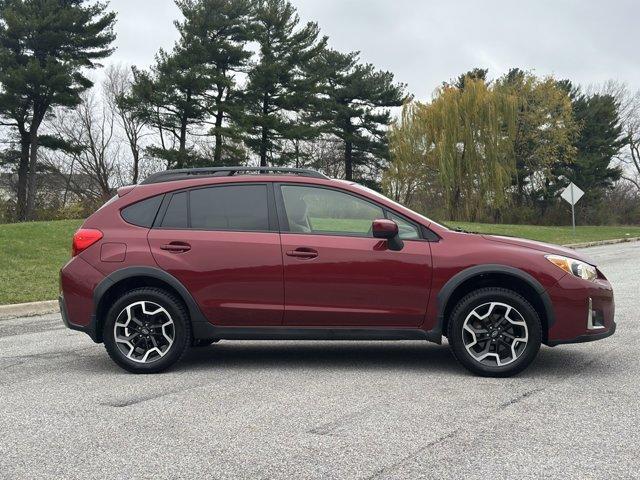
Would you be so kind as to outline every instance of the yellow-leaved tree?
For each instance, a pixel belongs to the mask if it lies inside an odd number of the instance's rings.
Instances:
[[[390,145],[393,162],[384,179],[384,185],[390,195],[405,201],[421,188],[429,188],[430,182],[437,181],[442,197],[447,217],[453,220],[476,220],[482,212],[504,206],[509,197],[507,191],[511,185],[516,166],[513,153],[517,111],[517,98],[503,90],[493,88],[481,79],[466,78],[463,88],[446,85],[437,91],[432,101],[428,103],[414,102],[405,106],[401,118],[392,127],[390,133]]]

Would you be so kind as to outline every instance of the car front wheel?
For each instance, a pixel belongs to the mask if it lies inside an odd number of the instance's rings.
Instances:
[[[513,291],[501,288],[483,288],[470,293],[457,303],[451,314],[448,329],[448,340],[454,354],[460,363],[469,370],[481,376],[498,377],[512,376],[522,371],[530,365],[537,355],[541,342],[541,326],[539,317],[535,309],[524,297]]]
[[[103,336],[106,350],[110,356],[119,366],[133,373],[155,373],[165,370],[173,365],[181,358],[191,341],[190,323],[184,305],[173,295],[161,289],[155,288],[139,288],[126,293],[117,300],[108,312],[104,325]]]

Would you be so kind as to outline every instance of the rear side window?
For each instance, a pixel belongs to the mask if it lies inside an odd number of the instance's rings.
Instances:
[[[129,223],[137,226],[149,228],[152,226],[164,195],[159,195],[136,203],[125,208],[121,211],[121,215],[124,220]]]
[[[191,228],[205,230],[256,231],[269,231],[269,224],[267,186],[263,185],[240,185],[236,186],[228,186],[212,187],[190,191],[190,204]]]

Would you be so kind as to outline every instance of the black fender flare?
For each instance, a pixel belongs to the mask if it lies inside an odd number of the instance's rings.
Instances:
[[[506,265],[496,264],[484,264],[467,268],[459,272],[450,279],[446,283],[439,292],[437,296],[438,307],[437,324],[436,328],[442,335],[445,318],[445,313],[450,299],[454,291],[461,285],[468,280],[472,278],[487,274],[501,274],[515,277],[525,282],[539,294],[545,313],[547,320],[547,326],[550,327],[555,323],[555,317],[551,300],[547,292],[540,282],[528,273],[520,269]]]
[[[103,279],[95,288],[93,295],[94,310],[91,321],[97,338],[99,339],[101,335],[97,321],[98,308],[104,296],[111,287],[124,280],[136,277],[150,277],[161,281],[172,287],[179,295],[187,307],[194,330],[200,325],[204,323],[209,324],[206,318],[201,311],[196,301],[188,290],[177,278],[165,271],[158,268],[143,266],[136,266],[121,269],[113,272]]]

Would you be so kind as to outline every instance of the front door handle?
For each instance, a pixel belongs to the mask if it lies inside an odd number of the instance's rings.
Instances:
[[[286,252],[286,255],[291,257],[303,259],[313,259],[318,257],[318,253],[316,250],[309,248],[297,248],[297,249]]]
[[[191,246],[187,243],[181,242],[172,242],[169,244],[163,245],[159,248],[162,250],[174,253],[183,253],[187,252],[191,250]]]

